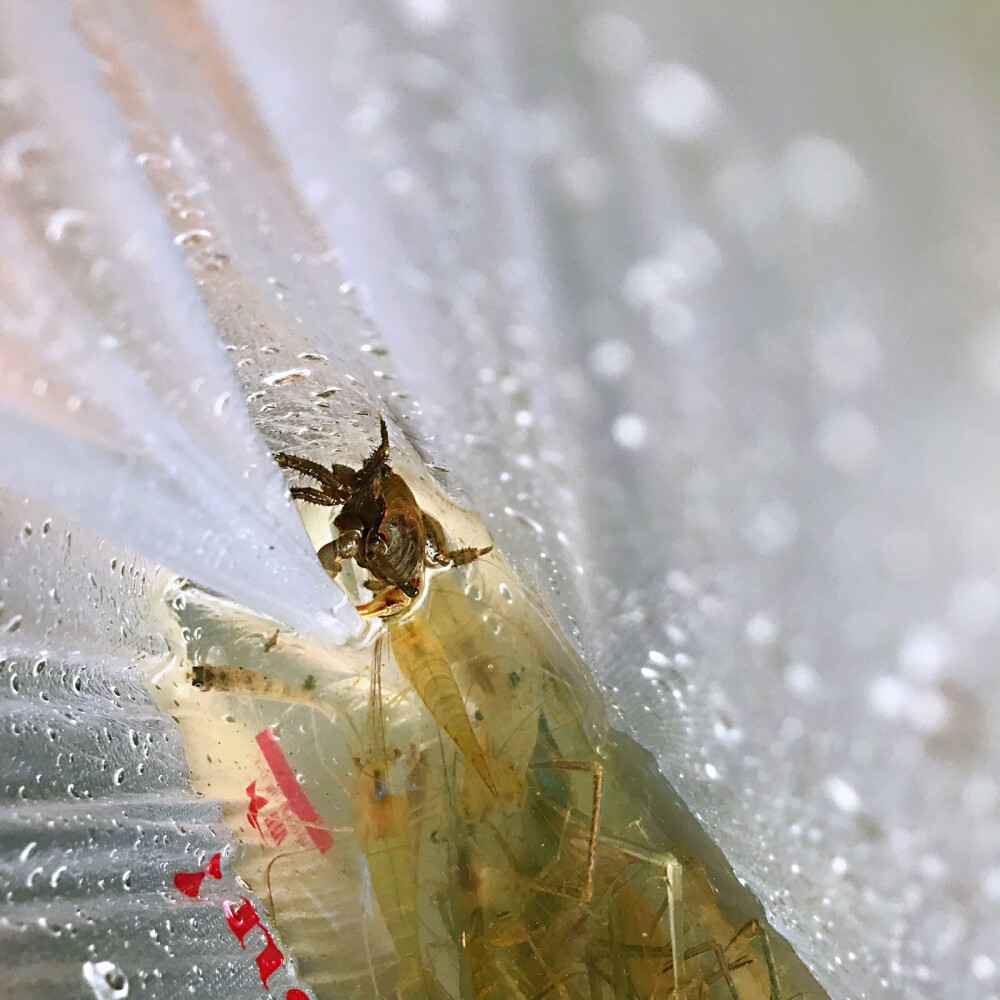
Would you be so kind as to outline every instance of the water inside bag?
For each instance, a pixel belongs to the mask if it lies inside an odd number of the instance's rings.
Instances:
[[[573,998],[732,997],[748,1000],[826,995],[777,933],[643,750],[610,726],[591,676],[544,609],[495,550],[467,565],[435,572],[406,625],[375,622],[355,645],[337,646],[276,624],[177,577],[164,586],[162,631],[171,645],[170,663],[151,670],[149,682],[159,706],[181,724],[193,788],[223,802],[223,817],[240,845],[232,864],[254,895],[221,914],[237,934],[253,933],[263,983],[287,953],[317,998],[366,997]],[[416,629],[444,652],[493,778],[495,797],[421,699],[406,680],[413,651],[404,629]],[[429,479],[409,474],[422,508],[440,518],[455,544],[481,544],[488,538],[482,523],[432,490]],[[330,540],[329,508],[303,507],[315,546]],[[366,599],[361,579],[349,562],[338,579],[355,605]],[[178,873],[176,891],[194,896],[213,863],[200,872]]]

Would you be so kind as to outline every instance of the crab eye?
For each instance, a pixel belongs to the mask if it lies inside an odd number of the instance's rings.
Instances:
[[[400,588],[405,595],[410,598],[415,598],[420,590],[416,579],[401,584]]]

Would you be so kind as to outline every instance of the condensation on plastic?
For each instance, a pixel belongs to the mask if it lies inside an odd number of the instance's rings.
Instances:
[[[168,162],[143,156],[88,45],[101,44],[83,7],[72,24],[63,4],[0,5],[0,386],[0,749],[6,761],[0,786],[0,992],[11,997],[258,995],[262,986],[252,957],[228,929],[221,904],[246,893],[229,867],[232,839],[215,804],[191,793],[179,731],[154,707],[142,679],[168,655],[150,606],[160,598],[167,572],[181,573],[284,623],[296,622],[324,642],[342,641],[356,632],[356,617],[319,567],[281,477],[251,420],[235,372],[246,372],[260,395],[310,400],[298,370],[327,363],[301,359],[291,327],[309,315],[313,328],[339,310],[352,338],[361,324],[337,295],[338,280],[324,256],[304,310],[261,273],[270,254],[296,272],[291,256],[262,246],[270,229],[306,248],[311,234],[284,202],[284,178],[258,150],[245,149],[249,166],[226,186],[235,218],[257,203],[271,214],[226,231],[238,247],[228,274],[245,265],[253,292],[224,285],[221,253],[186,268],[183,254],[202,238],[168,226],[188,213],[190,231],[212,225],[184,200],[204,181],[180,175],[165,194],[143,174]],[[343,383],[343,413],[374,412],[363,369],[335,358],[324,390]],[[216,851],[223,854],[221,880],[209,880],[196,901],[173,888],[177,872],[197,872]],[[288,414],[272,444],[304,432],[330,434]],[[273,991],[299,986],[288,963],[268,981]],[[236,348],[226,341],[239,320],[248,335]],[[174,145],[178,161],[189,171],[196,160]],[[215,299],[197,286],[216,276]]]
[[[145,606],[160,563],[277,617],[320,620],[330,599],[267,457],[267,448],[323,440],[359,453],[383,404],[466,491],[520,571],[547,592],[616,706],[835,996],[992,997],[997,994],[1000,880],[997,677],[990,658],[1000,609],[1000,518],[993,446],[998,433],[997,186],[995,43],[971,5],[917,14],[910,5],[694,9],[665,3],[511,5],[410,0],[396,4],[219,2],[193,4],[80,3],[73,24],[61,4],[0,4],[0,347],[3,357],[1,634],[4,659],[2,854],[5,983],[40,996],[95,995],[112,962],[136,994],[260,993],[212,904],[180,910],[164,888],[178,866],[196,868],[226,839],[215,808],[187,793],[177,731],[153,712],[134,665],[164,653]],[[356,282],[373,331],[343,281]]]
[[[328,604],[334,597],[283,494],[283,483],[254,433],[243,406],[230,405],[238,390],[212,324],[166,226],[91,57],[68,31],[64,12],[43,5],[30,13],[11,8],[4,20],[4,72],[8,90],[3,123],[4,177],[0,247],[4,260],[4,433],[0,438],[0,458],[8,484],[26,485],[88,524],[179,572],[195,572],[204,585],[221,587],[278,618],[329,631],[333,639],[349,635],[350,617],[333,618]]]

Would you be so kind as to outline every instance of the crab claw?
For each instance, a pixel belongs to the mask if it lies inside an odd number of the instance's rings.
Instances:
[[[375,596],[371,601],[356,607],[357,612],[364,618],[375,617],[389,617],[409,605],[411,599],[399,587],[388,587]]]

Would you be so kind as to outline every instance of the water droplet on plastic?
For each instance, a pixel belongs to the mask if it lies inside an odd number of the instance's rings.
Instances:
[[[129,985],[128,978],[120,968],[113,963],[108,961],[92,962],[88,961],[83,964],[83,977],[90,986],[97,1000],[124,1000],[129,994]]]
[[[780,168],[787,196],[791,204],[806,220],[818,224],[833,223],[847,216],[865,190],[865,175],[860,165],[844,147],[828,137],[816,135],[799,136],[789,144],[782,156]]]
[[[311,369],[301,368],[274,373],[264,378],[265,384],[279,386],[294,383],[303,380],[311,375]]]
[[[628,450],[638,450],[646,443],[648,429],[645,420],[637,414],[629,413],[617,417],[612,426],[612,436],[618,445]]]
[[[589,359],[589,364],[593,372],[600,377],[608,379],[618,378],[626,373],[632,366],[634,355],[632,348],[622,340],[606,340],[597,345],[591,352]]]
[[[830,776],[826,782],[826,793],[835,806],[843,812],[850,815],[856,814],[861,808],[861,799],[854,787],[842,778],[838,776]]]
[[[81,229],[89,219],[88,214],[80,209],[66,207],[54,211],[47,220],[45,231],[45,236],[48,241],[55,243],[61,242],[71,228]]]
[[[195,228],[177,234],[174,238],[174,244],[181,247],[196,246],[211,239],[212,235],[211,231],[203,228]]]
[[[44,133],[39,130],[19,132],[11,137],[0,147],[0,175],[11,181],[16,182],[22,180],[25,174],[25,164],[30,158],[30,154],[38,154],[43,153],[48,149]]]
[[[679,63],[654,65],[647,73],[640,89],[639,102],[641,111],[653,127],[675,140],[694,141],[704,138],[711,130],[719,114],[720,102],[711,84],[693,68]]]

